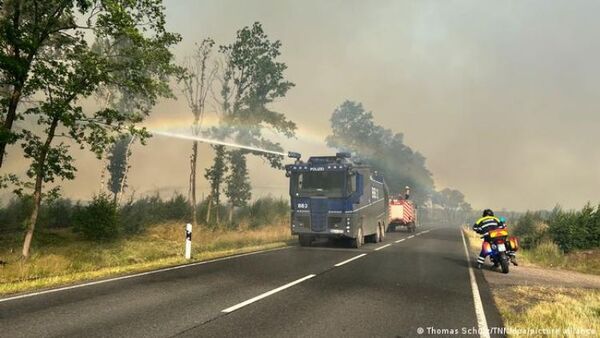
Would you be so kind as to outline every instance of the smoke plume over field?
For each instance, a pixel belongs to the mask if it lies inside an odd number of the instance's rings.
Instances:
[[[557,201],[566,207],[578,207],[587,201],[598,201],[600,181],[600,134],[597,129],[600,124],[600,23],[597,19],[600,3],[592,1],[376,1],[191,1],[174,0],[166,2],[168,28],[182,34],[183,42],[174,50],[179,59],[190,54],[195,43],[209,35],[219,44],[230,43],[239,28],[260,20],[269,37],[282,41],[282,59],[288,66],[287,77],[297,85],[274,107],[299,125],[298,138],[283,143],[285,150],[297,150],[306,155],[331,152],[323,140],[329,132],[329,118],[334,108],[347,99],[361,102],[373,112],[376,123],[404,134],[404,142],[425,156],[437,188],[452,187],[462,191],[475,208],[487,207],[523,210],[529,208],[551,208]],[[146,147],[136,146],[133,150],[129,186],[138,193],[154,191],[187,191],[191,145],[184,140],[154,137]],[[90,153],[76,152],[79,171],[76,181],[64,183],[64,191],[70,196],[87,199],[98,189],[101,164]],[[251,159],[249,166],[256,197],[265,194],[285,195],[287,191],[285,176],[259,160]],[[157,106],[148,124],[160,127],[179,126],[192,119],[184,99],[163,101]],[[22,171],[26,164],[14,146],[2,171]],[[208,146],[201,146],[200,168],[209,164],[213,154]],[[201,178],[199,188],[206,191],[207,184]]]

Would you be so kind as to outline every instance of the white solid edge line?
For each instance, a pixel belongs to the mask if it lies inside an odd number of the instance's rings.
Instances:
[[[391,244],[388,244],[384,245],[374,249],[374,251],[377,251],[385,248],[391,246]]]
[[[395,243],[399,243],[406,240],[406,238],[401,239],[397,240],[396,239]]]
[[[264,293],[252,298],[238,304],[225,309],[220,312],[230,313],[252,303],[253,303],[269,296],[286,289],[316,276],[315,274],[311,274],[304,277],[267,292]]]
[[[144,272],[101,280],[63,287],[35,292],[4,298],[0,298],[0,303],[9,301],[41,295],[89,286],[100,284],[147,275],[179,269],[228,260],[251,255],[273,251],[288,249],[292,247],[283,247],[279,248],[276,248],[258,251],[218,258],[216,259],[180,265]]]
[[[486,318],[482,303],[481,298],[478,287],[473,270],[473,269],[463,231],[459,230],[461,233],[462,238],[465,251],[466,258],[469,265],[469,271],[470,281],[471,285],[475,311],[479,330],[480,337],[485,338],[489,338],[490,336]]]
[[[408,236],[407,239],[410,239],[416,236],[412,235],[410,236]]]
[[[364,253],[359,255],[358,255],[349,259],[336,264],[333,266],[337,267],[341,266],[352,261],[362,257],[366,255],[366,253]]]

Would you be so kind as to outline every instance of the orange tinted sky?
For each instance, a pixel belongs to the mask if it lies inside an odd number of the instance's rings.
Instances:
[[[328,119],[334,108],[346,99],[358,100],[374,113],[376,122],[404,134],[406,143],[426,156],[438,188],[450,186],[462,190],[474,206],[522,210],[530,208],[550,208],[558,202],[566,207],[580,207],[587,201],[600,201],[599,103],[600,99],[600,23],[597,19],[600,3],[595,1],[251,1],[194,1],[173,0],[165,2],[169,29],[183,34],[183,42],[174,50],[179,59],[190,53],[194,43],[209,35],[220,44],[232,42],[236,29],[260,20],[270,38],[282,40],[282,59],[288,66],[287,76],[297,85],[275,107],[296,122],[301,129],[299,138],[285,145],[305,153],[329,151],[321,141],[328,131]],[[140,194],[154,190],[187,192],[189,143],[156,137],[145,147],[135,147],[130,185]],[[100,163],[90,155],[76,152],[80,171],[76,181],[64,183],[66,194],[87,199],[99,186]],[[286,195],[286,180],[280,172],[269,169],[259,160],[252,160],[250,168],[256,195],[273,194]],[[189,118],[184,100],[163,102],[156,108],[151,122],[169,124]],[[20,171],[24,163],[15,152],[8,157],[7,170]],[[204,146],[205,165],[212,156]]]

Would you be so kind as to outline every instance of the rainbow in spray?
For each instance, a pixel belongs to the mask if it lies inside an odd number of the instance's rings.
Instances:
[[[286,156],[289,154],[286,152],[282,152],[265,149],[260,148],[251,146],[247,146],[234,143],[205,138],[197,136],[181,134],[171,132],[159,131],[152,131],[153,134],[169,137],[197,141],[205,143],[220,145],[244,149],[254,151],[272,154]]]
[[[264,149],[248,145],[239,144],[228,140],[217,140],[193,135],[189,117],[179,116],[181,117],[159,118],[152,119],[143,124],[153,135],[161,136],[185,140],[197,141],[208,144],[214,144],[260,152],[284,156],[288,156],[288,152],[284,152],[270,149]],[[290,149],[306,151],[308,153],[328,151],[328,147],[325,146],[323,141],[325,137],[323,135],[306,130],[302,128],[298,128],[295,137],[291,139],[268,129],[263,129],[264,136],[272,141],[279,143],[285,149]],[[205,130],[219,125],[219,119],[215,116],[208,116],[203,119],[201,127]]]

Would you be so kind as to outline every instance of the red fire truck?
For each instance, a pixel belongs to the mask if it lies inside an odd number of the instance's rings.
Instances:
[[[417,216],[417,211],[412,201],[409,200],[409,189],[407,186],[405,195],[401,197],[394,197],[389,199],[389,214],[388,231],[395,231],[396,227],[403,226],[407,228],[411,232],[416,232]]]

